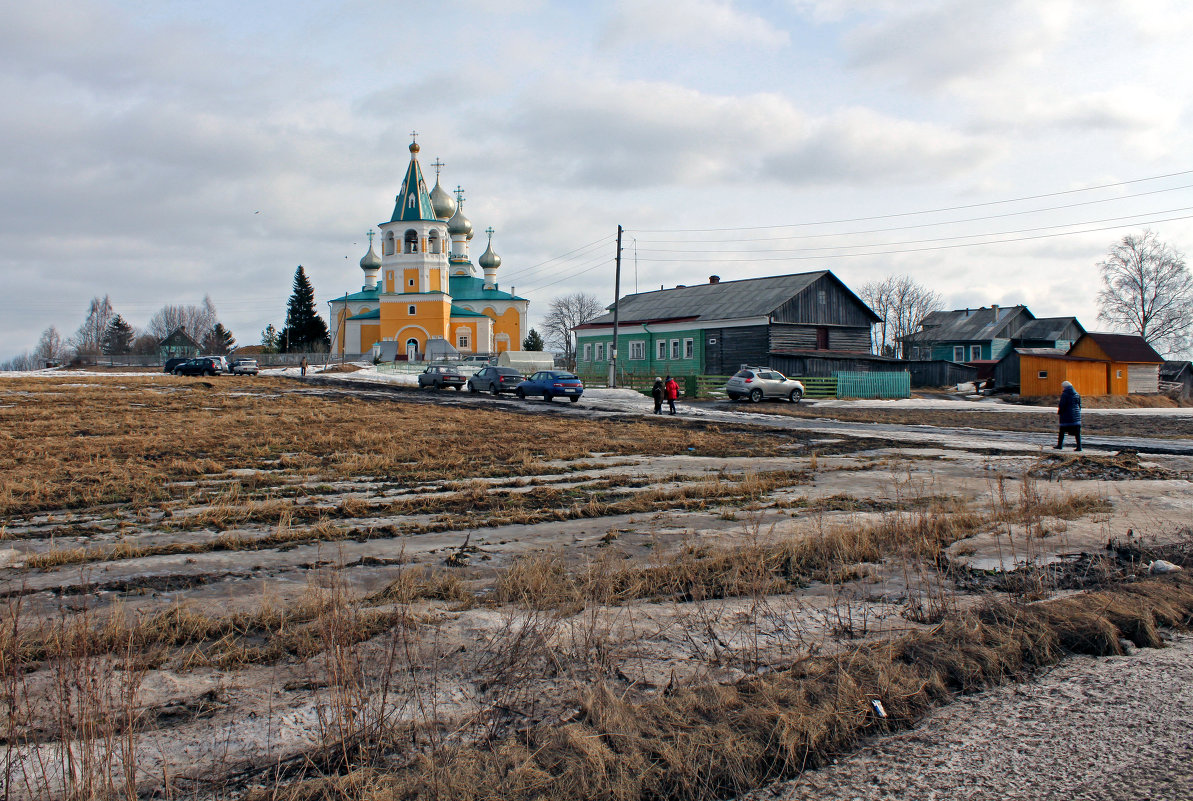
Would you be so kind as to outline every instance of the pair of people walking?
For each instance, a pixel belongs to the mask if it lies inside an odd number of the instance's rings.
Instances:
[[[652,390],[652,396],[654,403],[654,414],[661,414],[663,401],[667,401],[669,405],[669,414],[676,415],[676,409],[675,402],[678,397],[678,384],[669,374],[665,380],[661,377],[656,377]]]

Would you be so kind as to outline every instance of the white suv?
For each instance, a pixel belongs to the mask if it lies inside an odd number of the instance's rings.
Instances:
[[[735,401],[747,397],[753,402],[759,402],[766,398],[785,398],[794,403],[799,403],[804,395],[804,386],[797,380],[787,378],[779,372],[764,367],[746,367],[730,378],[725,387],[728,398]]]

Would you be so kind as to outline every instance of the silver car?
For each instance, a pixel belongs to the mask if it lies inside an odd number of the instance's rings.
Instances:
[[[747,397],[753,402],[759,402],[766,398],[785,398],[794,403],[799,403],[804,395],[804,386],[797,380],[787,378],[777,371],[762,367],[746,367],[730,378],[725,387],[728,397],[735,401]]]

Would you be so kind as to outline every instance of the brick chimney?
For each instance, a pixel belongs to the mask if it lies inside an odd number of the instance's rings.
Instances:
[[[720,277],[717,275],[709,276],[709,284],[718,284],[720,281]]]

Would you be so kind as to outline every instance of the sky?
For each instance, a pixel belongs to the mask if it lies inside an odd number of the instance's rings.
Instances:
[[[437,156],[446,188],[464,188],[474,263],[492,226],[501,286],[530,299],[532,326],[559,295],[582,291],[612,303],[616,228],[625,227],[621,294],[685,284],[830,269],[850,287],[902,273],[939,292],[948,308],[1025,304],[1038,316],[1074,315],[1097,331],[1098,262],[1116,240],[1149,227],[1174,248],[1193,255],[1193,4],[1177,0],[964,0],[604,0],[600,3],[499,0],[404,2],[6,0],[0,14],[0,360],[32,348],[46,326],[71,334],[84,319],[90,298],[109,294],[115,311],[140,328],[165,304],[199,304],[206,294],[241,345],[257,344],[267,323],[281,327],[296,265],[304,264],[325,317],[328,299],[360,289],[367,231],[389,218],[416,130],[423,169],[432,183]]]

